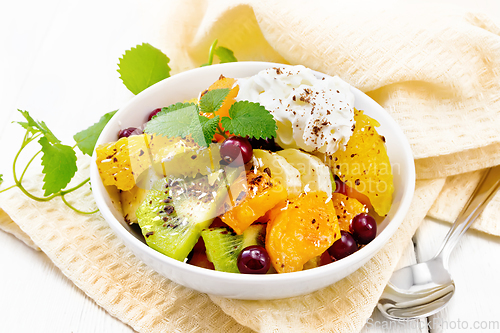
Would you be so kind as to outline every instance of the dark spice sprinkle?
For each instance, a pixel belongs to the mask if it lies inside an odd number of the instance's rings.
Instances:
[[[153,231],[146,233],[146,235],[144,236],[148,237],[154,235],[154,232]]]
[[[167,213],[169,215],[173,213],[174,211],[174,207],[172,206],[166,206],[164,209],[165,213]]]
[[[197,155],[193,155],[192,154],[191,159],[193,159],[193,160],[197,158]]]
[[[355,180],[355,185],[360,185],[360,180],[358,179]]]
[[[381,136],[383,135],[380,136],[383,142],[386,142],[386,140],[385,136]]]
[[[117,158],[115,157],[113,157],[113,162],[117,163],[115,162],[117,162]]]
[[[168,196],[170,197],[168,197],[162,201],[164,202],[162,203],[171,203],[172,201],[172,197]]]
[[[312,224],[315,224],[316,222],[316,220],[314,218],[312,221]]]
[[[144,151],[141,149],[139,153],[139,157],[140,156],[144,155]]]
[[[166,221],[165,222],[169,219],[166,217],[161,218],[164,220],[162,221]],[[164,226],[165,226],[165,225],[164,224]]]
[[[268,174],[269,177],[271,177],[271,171],[267,166],[263,171],[267,174]]]

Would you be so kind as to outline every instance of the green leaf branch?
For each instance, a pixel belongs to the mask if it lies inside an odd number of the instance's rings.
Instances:
[[[44,122],[35,121],[27,111],[18,110],[26,120],[26,122],[16,122],[26,130],[20,149],[16,154],[13,161],[12,172],[14,181],[14,185],[1,190],[0,193],[16,187],[27,196],[32,199],[41,202],[49,201],[59,196],[67,206],[78,213],[85,214],[92,214],[97,212],[98,210],[87,212],[81,210],[75,207],[66,200],[65,195],[75,191],[91,181],[87,178],[71,188],[66,188],[77,171],[77,159],[75,149],[77,145],[84,154],[91,155],[98,137],[100,133],[115,111],[107,114],[101,118],[99,122],[74,136],[76,143],[73,147],[62,144]],[[43,196],[37,196],[26,189],[23,184],[23,180],[27,171],[34,161],[40,154],[43,168],[42,172],[44,175],[42,188],[44,192]],[[24,167],[21,172],[18,168],[18,162],[19,158],[28,145],[35,141],[39,142],[41,148],[33,155]]]

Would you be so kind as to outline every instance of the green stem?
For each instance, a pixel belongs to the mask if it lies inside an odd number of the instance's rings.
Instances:
[[[30,138],[29,135],[29,131],[27,131],[23,139],[23,141],[21,147],[15,156],[13,163],[13,174],[14,180],[16,184],[19,184],[22,179],[22,175],[20,180],[19,178],[18,180],[16,173],[16,167],[17,161],[20,155],[23,150],[27,145],[41,135],[38,133],[34,135],[34,136]],[[31,161],[27,164],[31,163]],[[24,171],[23,174],[24,176]]]
[[[8,190],[18,186],[19,185],[15,184],[7,188],[0,190],[0,193],[4,192]]]
[[[218,39],[215,39],[215,40],[212,44],[209,51],[209,58],[208,65],[212,65],[213,63],[215,49],[218,42]]]
[[[22,173],[19,179],[19,182],[22,182],[24,176],[28,168],[33,161],[33,160],[43,151],[41,150],[37,152],[30,160],[25,167],[25,168]]]
[[[226,140],[228,137],[225,132],[224,132],[220,126],[220,124],[217,125],[217,130],[218,134],[222,135]]]
[[[61,194],[61,198],[66,205],[73,210],[78,213],[88,215],[96,213],[99,211],[98,209],[90,212],[85,212],[78,209],[73,206],[65,199],[64,194]]]
[[[89,177],[74,187],[66,190],[60,191],[61,196],[62,196],[69,193],[74,191],[81,187],[90,181],[90,177]]]
[[[30,198],[37,201],[41,202],[45,202],[50,200],[54,198],[55,197],[60,195],[60,192],[56,193],[53,194],[47,197],[38,197],[30,193],[24,188],[20,182],[16,182],[16,184],[23,193]]]

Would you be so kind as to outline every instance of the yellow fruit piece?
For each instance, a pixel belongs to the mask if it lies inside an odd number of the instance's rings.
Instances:
[[[280,212],[267,224],[266,249],[271,259],[272,264],[278,273],[294,272],[303,270],[305,264],[310,260],[324,253],[340,236],[340,230],[333,204],[326,193],[319,191],[307,193],[289,202],[284,208],[279,207],[272,209]]]
[[[148,192],[144,189],[134,186],[131,190],[127,191],[121,191],[120,195],[120,199],[122,206],[123,215],[126,222],[130,224],[138,222],[135,213],[137,209],[145,198],[147,193]]]
[[[391,167],[385,144],[385,138],[377,133],[376,128],[381,125],[374,119],[364,114],[363,111],[355,110],[355,128],[345,150],[339,149],[336,153],[332,155],[331,163],[333,172],[344,182],[350,187],[363,194],[368,197],[376,213],[381,216],[385,216],[389,212],[392,202],[392,195],[394,191],[393,178]]]
[[[182,176],[194,177],[199,173],[203,175],[207,175],[215,171],[215,167],[218,167],[220,158],[220,152],[219,154],[220,145],[216,144],[210,144],[209,148],[205,147],[201,147],[193,140],[191,136],[184,138],[177,137],[173,138],[169,138],[159,135],[148,135],[148,142],[155,170],[160,174],[177,177]]]
[[[151,164],[146,135],[142,134],[122,138],[117,141],[99,146],[96,150],[97,158],[96,162],[103,182],[105,186],[114,185],[120,190],[127,191],[133,188],[141,174],[149,168]]]
[[[367,208],[361,203],[357,200],[339,193],[332,193],[332,200],[336,213],[339,224],[341,230],[349,231],[349,227],[353,218],[357,215],[361,213],[367,213]]]
[[[246,174],[246,191],[238,192],[234,192],[232,188],[239,188],[231,185],[231,197],[233,198],[235,206],[231,209],[227,211],[221,216],[221,220],[228,225],[239,235],[240,235],[255,221],[260,217],[266,214],[266,212],[287,198],[287,192],[285,187],[277,181],[273,181],[266,172],[250,170]]]

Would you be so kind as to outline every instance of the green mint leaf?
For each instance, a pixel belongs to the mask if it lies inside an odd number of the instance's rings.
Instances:
[[[220,46],[215,49],[215,56],[216,54],[220,61],[220,63],[238,62],[235,56],[233,51],[227,48]]]
[[[167,107],[163,107],[159,113],[152,117],[152,119],[157,118],[155,117],[160,116],[168,113],[174,111],[182,109],[188,107],[193,106],[197,107],[197,105],[193,103],[180,103],[180,102],[171,105]]]
[[[92,156],[93,151],[96,143],[100,134],[105,126],[117,111],[116,110],[107,113],[101,117],[99,121],[86,129],[76,133],[73,137],[79,149],[85,154]]]
[[[51,144],[49,140],[45,137],[41,137],[38,141],[42,147],[42,163],[43,169],[42,171],[45,175],[43,180],[45,185],[41,188],[45,190],[44,195],[45,197],[58,192],[66,187],[77,171],[76,159],[76,154],[72,147],[59,143]]]
[[[219,109],[227,96],[231,90],[228,88],[224,88],[222,89],[217,89],[211,90],[206,93],[201,97],[200,102],[200,111],[203,113],[213,113]]]
[[[52,144],[60,143],[61,141],[57,139],[47,126],[43,121],[35,121],[30,115],[28,111],[17,110],[23,115],[27,122],[16,122],[32,134],[40,133]]]
[[[240,101],[233,104],[229,110],[229,117],[223,117],[221,120],[222,125],[227,132],[242,136],[247,136],[251,138],[272,138],[276,136],[277,125],[271,113],[258,103],[255,103],[247,101]]]
[[[122,58],[120,58],[118,66],[119,66],[118,72],[120,73],[120,77],[125,85],[132,93],[137,94],[152,85],[170,76],[170,68],[168,64],[170,60],[167,56],[158,49],[147,43],[144,43],[126,51]]]
[[[213,138],[217,128],[217,126],[219,122],[219,115],[218,115],[213,118],[208,118],[203,116],[199,116],[199,120],[204,138],[205,145],[209,145],[211,142]]]
[[[159,114],[148,122],[147,122],[144,132],[151,134],[156,134],[165,136],[169,138],[176,137],[181,137],[185,138],[187,135],[192,134],[193,122],[193,118],[198,119],[198,109],[195,104],[186,107],[168,112],[168,113],[160,115]]]

